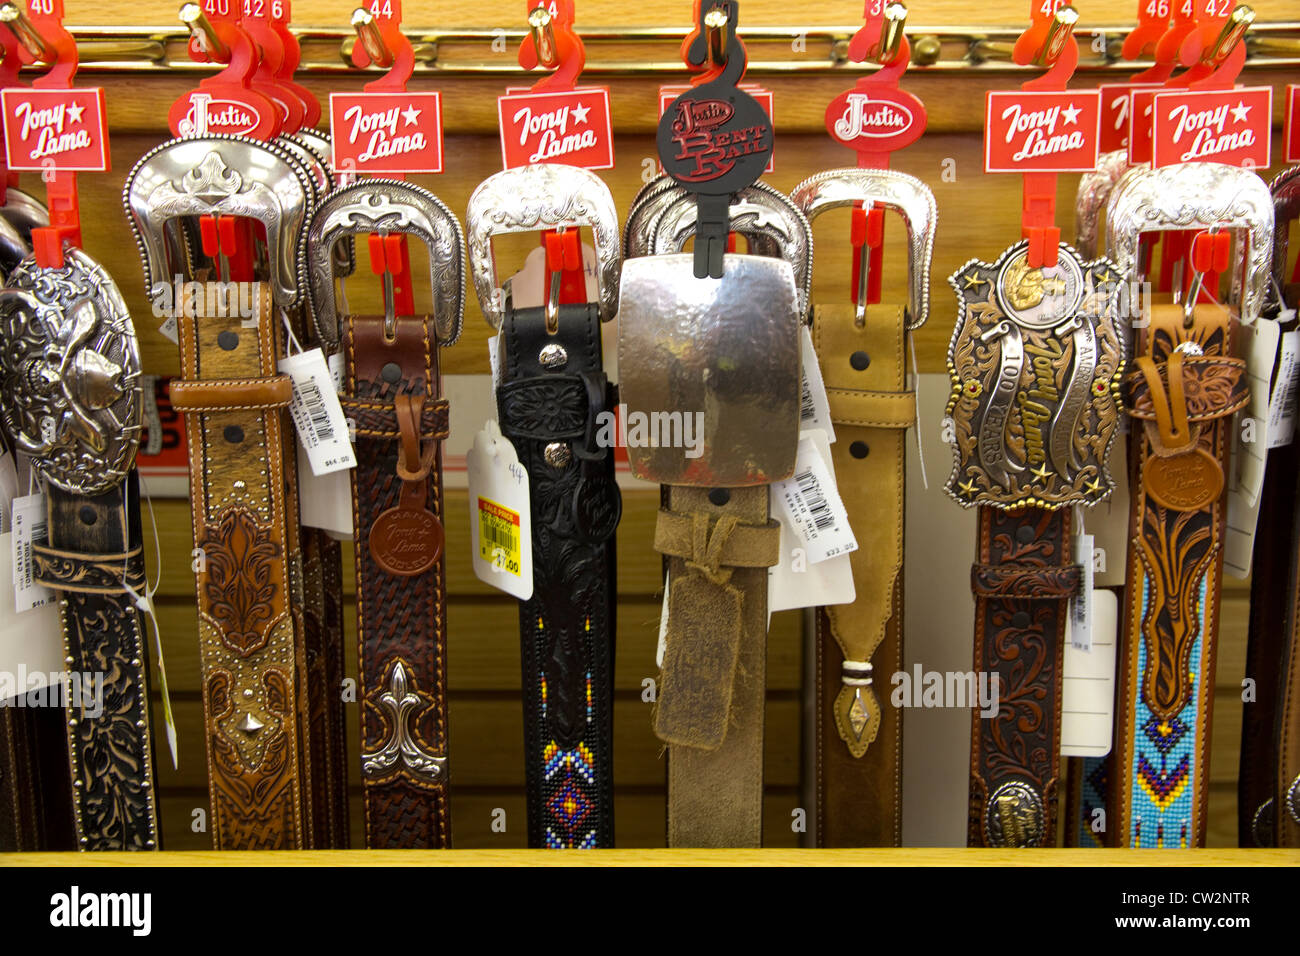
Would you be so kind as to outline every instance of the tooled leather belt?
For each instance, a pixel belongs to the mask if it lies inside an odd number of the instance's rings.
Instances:
[[[451,845],[447,755],[446,630],[441,444],[448,434],[448,404],[439,394],[438,339],[429,318],[398,317],[388,338],[383,317],[344,317],[345,382],[341,397],[344,413],[355,424],[357,468],[353,480],[361,715],[362,769],[367,848],[437,848]]]
[[[1102,501],[1113,487],[1105,464],[1119,418],[1114,392],[1124,362],[1116,321],[1119,271],[1106,258],[1083,262],[1068,245],[1060,245],[1056,265],[1030,270],[1023,240],[990,265],[972,259],[949,278],[963,308],[947,356],[953,392],[947,409],[953,421],[955,464],[947,489],[960,504],[980,507],[977,561],[972,570],[972,590],[976,600],[974,673],[997,681],[998,710],[991,718],[973,706],[968,844],[976,846],[1054,846],[1058,798],[1061,666],[1068,602],[1078,588],[1081,573],[1070,557],[1070,507]]]
[[[302,685],[305,663],[300,639],[302,591],[297,512],[289,510],[286,489],[297,478],[292,431],[286,411],[292,393],[289,378],[277,372],[282,333],[267,284],[255,283],[251,299],[256,305],[255,326],[236,315],[206,314],[202,309],[220,297],[206,294],[194,313],[178,315],[183,376],[171,384],[171,405],[185,414],[190,461],[191,501],[199,566],[196,578],[213,841],[217,849],[283,849],[307,847],[311,838],[307,695]]]
[[[1234,320],[1226,308],[1200,305],[1193,311],[1191,328],[1185,328],[1182,306],[1154,306],[1127,383],[1129,416],[1143,429],[1137,447],[1127,580],[1115,754],[1110,785],[1110,830],[1117,845],[1148,848],[1204,845],[1215,649],[1223,559],[1222,547],[1226,510],[1223,492],[1233,413],[1248,403],[1244,362],[1234,357]]]
[[[615,530],[621,513],[621,498],[614,479],[612,447],[597,443],[598,416],[614,408],[613,392],[602,369],[599,309],[594,305],[559,306],[556,333],[548,334],[543,308],[506,310],[502,330],[502,376],[497,395],[501,431],[510,440],[529,476],[534,581],[533,597],[520,603],[529,846],[559,848],[594,848],[614,845],[612,709],[616,598]]]

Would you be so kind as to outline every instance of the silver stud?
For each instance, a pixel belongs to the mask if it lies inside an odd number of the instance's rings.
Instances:
[[[241,480],[235,480],[233,484],[234,489],[238,491],[243,491],[246,487],[245,481]]]
[[[557,344],[548,344],[539,352],[539,361],[542,367],[549,369],[556,369],[564,367],[568,360],[567,351],[561,346]]]
[[[572,461],[572,453],[568,444],[561,442],[553,442],[546,445],[544,452],[544,460],[555,469],[563,469]]]
[[[252,699],[254,696],[254,690],[245,688],[243,691],[243,696],[247,699]]]
[[[242,721],[237,725],[237,729],[251,736],[257,734],[266,725],[248,712]]]

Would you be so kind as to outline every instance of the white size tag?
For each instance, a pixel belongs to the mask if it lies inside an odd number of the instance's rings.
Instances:
[[[519,462],[513,445],[502,434],[496,421],[490,418],[476,436],[467,457],[469,518],[471,526],[471,547],[474,571],[480,580],[521,600],[528,600],[533,594],[530,493],[527,473]]]
[[[665,654],[669,617],[669,577],[666,573],[664,585],[664,594],[661,612],[656,651],[656,665],[661,671]]]
[[[1243,578],[1249,575],[1259,514],[1260,496],[1265,478],[1268,448],[1270,384],[1278,355],[1279,333],[1278,321],[1262,319],[1244,328],[1250,398],[1246,411],[1235,421],[1232,458],[1234,466],[1228,492],[1226,527],[1224,539],[1224,571],[1234,577]]]
[[[1300,385],[1300,330],[1293,330],[1282,335],[1277,369],[1268,410],[1268,448],[1290,445],[1294,435],[1298,385]]]
[[[158,332],[174,344],[179,344],[179,335],[177,319],[174,315],[169,315],[158,328]]]
[[[800,437],[794,475],[789,479],[772,485],[773,500],[789,519],[795,534],[806,550],[808,563],[813,564],[857,550],[857,543],[849,526],[845,509],[836,487],[826,460],[812,437]]]
[[[773,503],[769,509],[780,525],[780,561],[768,571],[768,614],[789,609],[851,603],[856,597],[850,552],[815,563],[808,561],[808,552],[785,509]],[[831,459],[828,437],[820,430],[802,433],[800,438],[810,438],[827,461]],[[833,487],[837,487],[832,471],[830,478]],[[775,502],[775,490],[772,495]]]
[[[829,443],[834,443],[836,439],[831,419],[827,395],[817,356],[814,349],[810,328],[806,325],[801,325],[801,392],[800,427],[801,431],[821,430],[825,433]]]
[[[0,533],[11,531],[11,522],[12,504],[18,490],[18,481],[16,468],[13,455],[7,451],[2,451],[0,455]]]
[[[336,471],[321,475],[312,473],[305,449],[299,443],[297,447],[300,515],[300,522],[303,526],[321,529],[328,532],[337,540],[353,540],[352,476],[349,471]]]
[[[1114,592],[1099,588],[1091,593],[1091,652],[1084,652],[1067,643],[1064,650],[1062,700],[1061,755],[1071,757],[1103,757],[1111,750],[1116,662],[1117,600]]]
[[[338,351],[328,357],[327,361],[327,365],[331,381],[334,387],[336,394],[342,393],[344,382],[345,365],[344,356],[342,351]]]
[[[13,499],[12,521],[12,576],[15,612],[20,613],[36,608],[54,604],[56,600],[54,592],[36,583],[32,546],[33,542],[46,540],[47,513],[44,493],[37,493]]]
[[[65,669],[62,630],[57,602],[51,602],[19,617],[12,592],[0,587],[0,704],[19,695],[48,686],[52,674],[62,673]],[[0,535],[0,578],[11,579],[13,575],[13,547],[11,534]]]
[[[1081,568],[1081,574],[1079,590],[1069,602],[1069,643],[1075,648],[1085,653],[1091,651],[1092,641],[1091,625],[1094,572],[1094,540],[1091,534],[1079,534],[1072,537],[1073,560]]]
[[[291,378],[292,394],[289,410],[301,443],[307,453],[312,473],[318,475],[355,468],[357,463],[349,435],[348,423],[343,413],[331,373],[319,348],[286,356],[278,362],[278,369]]]

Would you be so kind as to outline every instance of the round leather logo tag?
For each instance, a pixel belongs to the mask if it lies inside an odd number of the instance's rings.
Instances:
[[[1176,511],[1195,511],[1208,507],[1219,497],[1224,485],[1223,471],[1216,459],[1202,448],[1197,447],[1185,453],[1166,457],[1152,457],[1145,466],[1144,481],[1147,493],[1160,505]]]
[[[442,552],[444,541],[444,529],[436,516],[427,510],[396,507],[383,512],[374,523],[369,536],[369,545],[372,556],[382,570],[396,576],[412,576],[421,574],[433,567]]]
[[[589,544],[599,544],[614,535],[621,516],[621,494],[617,485],[613,480],[601,480],[589,481],[584,479],[577,485],[573,505],[575,526],[579,535]]]

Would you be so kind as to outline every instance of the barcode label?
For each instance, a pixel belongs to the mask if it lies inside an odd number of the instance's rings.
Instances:
[[[809,382],[805,376],[801,381],[801,407],[800,414],[801,424],[805,422],[809,422],[814,418],[816,411]]]
[[[530,492],[527,472],[520,464],[512,444],[501,433],[495,420],[489,419],[477,434],[466,458],[471,534],[471,553],[475,575],[487,584],[523,600],[529,599],[533,593]]]
[[[1277,367],[1277,375],[1269,405],[1268,424],[1268,448],[1280,447],[1291,443],[1294,435],[1297,398],[1297,387],[1300,377],[1300,331],[1291,331],[1281,335],[1281,346]]]
[[[16,612],[20,613],[53,603],[56,597],[50,590],[36,583],[33,553],[33,542],[46,540],[47,513],[44,493],[38,493],[13,499],[12,540],[13,591]]]
[[[331,372],[320,349],[316,348],[288,356],[278,363],[279,370],[288,375],[292,384],[292,395],[289,408],[301,445],[306,453],[313,474],[319,476],[354,468],[356,461],[347,426]]]
[[[829,403],[809,327],[805,325],[801,327],[801,366],[800,429],[804,431],[822,430],[831,444],[836,440],[830,414]]]
[[[773,486],[773,497],[787,518],[807,555],[807,563],[813,564],[857,550],[857,543],[849,524],[845,508],[836,488],[826,461],[813,439],[805,436],[800,439],[794,476]]]

